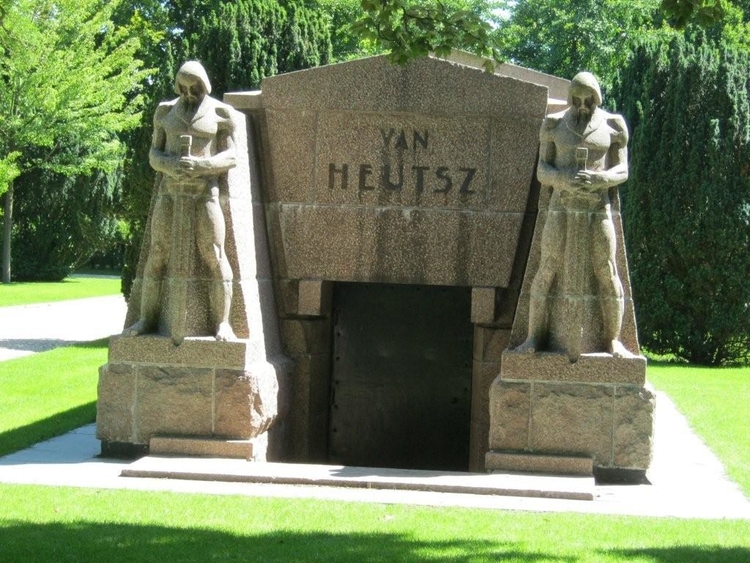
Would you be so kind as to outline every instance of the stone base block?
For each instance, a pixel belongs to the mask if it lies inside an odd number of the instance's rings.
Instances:
[[[97,437],[105,444],[117,443],[145,447],[156,436],[165,435],[233,440],[254,440],[252,459],[265,459],[267,439],[257,439],[266,434],[279,413],[279,383],[288,377],[290,363],[285,359],[276,363],[265,361],[238,363],[238,358],[252,358],[247,341],[217,342],[212,339],[187,339],[179,346],[174,346],[168,337],[148,336],[144,337],[114,337],[110,344],[109,363],[100,369],[97,414]],[[165,350],[160,363],[156,360],[154,350]],[[211,363],[221,367],[210,367],[207,358],[220,359]]]
[[[646,359],[641,356],[630,358],[616,358],[606,353],[582,354],[576,362],[571,362],[566,355],[553,353],[542,353],[530,354],[506,350],[501,358],[506,379],[523,380],[626,384],[641,385],[645,384],[646,368]]]
[[[501,471],[543,473],[563,475],[570,475],[593,476],[593,462],[592,458],[563,456],[520,454],[491,451],[486,454],[485,463],[486,471]]]
[[[264,453],[263,443],[267,437],[265,433],[254,440],[226,440],[214,438],[175,437],[171,436],[155,436],[151,438],[149,445],[149,451],[151,455],[159,455],[211,457],[265,461],[256,459],[254,455],[254,449],[256,454]],[[262,444],[255,444],[259,440]]]
[[[622,359],[604,355],[585,356],[572,365],[565,356],[550,354],[521,354],[505,352],[500,373],[490,388],[490,420],[489,451],[497,453],[513,453],[591,458],[595,468],[612,468],[644,471],[650,465],[653,437],[654,395],[649,385],[645,383],[645,360],[641,357]]]

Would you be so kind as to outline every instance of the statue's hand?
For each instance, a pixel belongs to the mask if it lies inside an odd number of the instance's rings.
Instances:
[[[195,178],[205,174],[205,172],[211,170],[211,164],[209,159],[194,157],[181,157],[178,163],[177,167],[181,177]]]
[[[600,189],[608,187],[609,178],[607,174],[603,172],[585,171],[578,171],[575,176],[574,181],[574,185],[587,191]]]

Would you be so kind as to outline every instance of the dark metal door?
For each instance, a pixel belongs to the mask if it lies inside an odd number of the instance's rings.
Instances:
[[[470,288],[376,284],[338,283],[334,292],[334,337],[329,452],[330,463],[357,466],[457,470],[468,470],[473,326],[470,321]]]

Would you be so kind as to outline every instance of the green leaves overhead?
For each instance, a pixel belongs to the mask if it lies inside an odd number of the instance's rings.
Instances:
[[[673,26],[678,29],[684,29],[691,21],[695,21],[700,26],[707,27],[715,24],[722,20],[726,13],[729,2],[726,0],[662,0],[661,4],[661,8],[665,15],[669,18]]]
[[[439,56],[449,54],[452,49],[462,49],[495,61],[502,61],[491,23],[491,12],[498,2],[472,2],[428,0],[418,2],[414,0],[363,0],[361,4],[364,14],[351,28],[353,32],[389,51],[390,61],[401,64],[433,52]],[[486,69],[491,70],[493,65],[489,62]]]

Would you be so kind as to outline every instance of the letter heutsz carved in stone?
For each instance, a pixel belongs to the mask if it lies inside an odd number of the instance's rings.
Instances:
[[[606,351],[616,357],[632,357],[619,339],[624,313],[624,291],[616,267],[616,239],[609,190],[628,179],[627,151],[628,133],[623,117],[600,109],[602,99],[599,85],[592,74],[583,71],[572,80],[568,97],[569,107],[566,111],[546,117],[540,131],[540,156],[537,174],[540,184],[553,188],[542,236],[540,263],[531,287],[528,336],[515,351],[532,353],[540,350],[551,335],[559,342],[566,342],[566,352],[573,361],[581,351],[576,348],[583,322],[582,305],[585,281],[590,269],[594,275],[597,298],[600,304]],[[567,303],[564,330],[576,334],[549,335],[549,296],[554,284],[557,296]]]
[[[211,327],[218,341],[235,339],[229,320],[232,295],[233,273],[225,252],[225,221],[219,198],[220,178],[236,165],[234,127],[230,116],[231,108],[210,96],[211,86],[204,68],[197,61],[188,61],[180,68],[175,78],[175,91],[179,96],[177,100],[161,103],[154,116],[154,132],[149,162],[157,172],[156,196],[151,218],[150,244],[143,277],[139,320],[122,333],[131,336],[158,331],[161,303],[162,280],[168,279],[170,283],[169,309],[166,313],[173,321],[170,327],[171,336],[177,344],[184,338],[185,315],[187,311],[186,294],[190,248],[195,244],[199,258],[213,280],[208,302]]]

